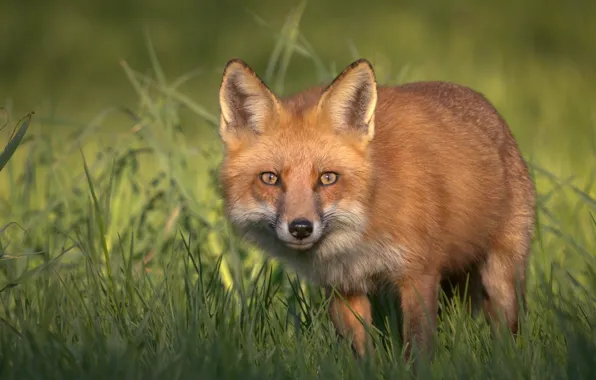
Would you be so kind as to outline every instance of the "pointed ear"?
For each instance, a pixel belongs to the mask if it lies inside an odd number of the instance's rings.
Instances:
[[[219,93],[219,102],[221,114],[220,121],[220,136],[226,144],[250,134],[261,134],[278,111],[279,103],[275,96],[256,74],[244,61],[237,59],[232,59],[227,64],[224,71]]]
[[[377,89],[374,71],[370,62],[364,59],[359,59],[346,68],[329,86],[324,92],[318,104],[318,112],[329,117],[333,127],[340,133],[346,132],[358,134],[368,142],[374,137],[374,116],[377,100]]]

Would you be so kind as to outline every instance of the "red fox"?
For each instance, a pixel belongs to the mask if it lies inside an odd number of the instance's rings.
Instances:
[[[286,98],[277,97],[244,61],[233,58],[225,67],[219,94],[220,134],[225,149],[220,175],[227,218],[236,230],[268,254],[280,259],[309,280],[333,292],[329,309],[330,317],[339,335],[350,339],[357,355],[362,356],[371,348],[365,326],[372,322],[368,294],[388,285],[398,292],[402,312],[404,341],[428,351],[436,327],[439,291],[446,281],[459,285],[469,275],[468,289],[474,310],[481,310],[495,322],[504,321],[511,332],[517,333],[519,305],[525,305],[524,280],[535,222],[535,188],[525,162],[506,122],[484,96],[468,87],[440,81],[411,83],[392,87],[377,86],[372,64],[363,58],[352,63],[327,86],[312,88]]]

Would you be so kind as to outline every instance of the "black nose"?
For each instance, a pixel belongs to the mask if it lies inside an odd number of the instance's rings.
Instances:
[[[289,225],[289,231],[292,236],[299,240],[304,239],[308,237],[312,234],[313,230],[313,224],[309,220],[301,218],[302,219],[296,219],[292,221]]]

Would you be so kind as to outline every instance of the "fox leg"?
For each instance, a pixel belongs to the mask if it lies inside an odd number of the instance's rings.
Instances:
[[[366,351],[372,349],[372,343],[366,329],[372,323],[371,304],[366,294],[345,294],[335,295],[334,293],[329,306],[329,311],[330,317],[339,335],[352,341],[352,346],[357,356],[364,357]],[[360,317],[364,323],[364,325],[360,320],[356,315]]]
[[[403,315],[403,340],[406,345],[405,357],[406,361],[410,358],[412,350],[412,344],[416,343],[418,349],[424,354],[430,354],[432,347],[432,338],[436,329],[436,325],[438,309],[438,301],[440,281],[440,275],[426,274],[427,275],[411,276],[398,282],[398,289],[400,293],[402,313]]]
[[[495,241],[486,260],[480,268],[480,275],[487,295],[483,307],[485,314],[492,322],[497,322],[492,327],[498,327],[500,321],[504,321],[511,333],[517,334],[520,304],[525,310],[526,306],[525,291],[525,275],[528,255],[530,250],[531,238],[529,227],[533,219],[519,217],[510,222],[507,231]]]
[[[523,286],[525,267],[523,261],[514,260],[498,255],[502,252],[493,252],[481,269],[482,282],[486,291],[487,296],[484,302],[483,309],[486,316],[492,323],[493,327],[497,327],[503,321],[512,334],[518,333],[518,322],[520,300],[525,308],[525,299]]]

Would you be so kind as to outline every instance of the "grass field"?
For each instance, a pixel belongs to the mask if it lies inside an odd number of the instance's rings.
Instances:
[[[385,299],[376,299],[378,330],[373,332],[379,348],[370,360],[354,361],[347,343],[336,341],[322,293],[232,236],[224,219],[215,174],[222,152],[216,135],[217,107],[199,103],[179,90],[188,76],[167,80],[156,54],[151,54],[153,71],[148,75],[122,61],[121,70],[138,99],[136,108],[108,108],[66,137],[42,126],[49,116],[34,114],[31,129],[16,154],[0,173],[0,379],[128,378],[149,379],[309,379],[404,378],[413,376],[413,369],[400,362],[399,311]],[[498,64],[488,71],[459,66],[461,52],[473,52],[463,46],[444,61],[444,71],[423,67],[410,72],[380,64],[380,76],[390,82],[434,78],[448,72],[488,91],[489,96],[507,117],[532,168],[539,192],[538,225],[533,248],[528,285],[529,308],[518,341],[492,339],[485,321],[470,319],[459,304],[441,306],[450,310],[439,324],[437,355],[432,362],[417,362],[418,377],[424,379],[588,379],[596,372],[596,191],[592,188],[596,177],[593,106],[596,92],[571,66],[545,64],[528,58],[514,70]],[[299,10],[290,16],[263,74],[278,91],[292,74],[288,68],[293,59],[309,60],[319,80],[330,80],[344,64],[332,65],[323,60],[296,29],[301,14]],[[22,114],[11,114],[5,132],[15,126]],[[112,124],[109,134],[101,127]],[[218,81],[219,72],[209,80]]]

